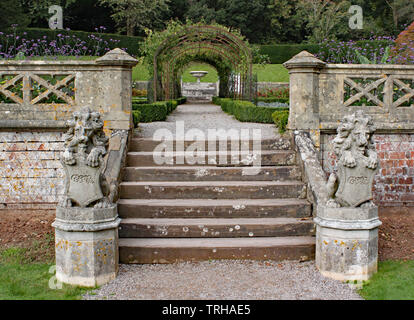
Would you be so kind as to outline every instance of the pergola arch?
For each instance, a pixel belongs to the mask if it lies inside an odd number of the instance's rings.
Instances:
[[[224,27],[208,25],[193,25],[186,26],[181,30],[166,38],[158,47],[153,57],[153,97],[154,101],[161,99],[166,100],[174,98],[179,94],[178,85],[178,78],[183,66],[195,60],[207,63],[215,67],[218,72],[220,83],[220,92],[224,91],[224,96],[231,96],[235,98],[241,97],[250,99],[253,95],[251,83],[252,79],[252,54],[250,49],[246,43],[238,36],[228,31]],[[230,92],[227,84],[231,74],[238,74],[234,78],[238,91]]]

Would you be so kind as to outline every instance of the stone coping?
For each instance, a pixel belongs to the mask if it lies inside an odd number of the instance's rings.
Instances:
[[[381,133],[414,133],[414,123],[410,122],[408,123],[403,123],[399,122],[395,123],[386,122],[386,123],[375,122],[376,132],[375,131],[376,134]],[[327,122],[321,121],[319,128],[320,128],[320,131],[330,133],[336,133],[336,131],[340,123],[341,122]]]
[[[340,64],[326,64],[324,68],[325,69],[364,69],[377,71],[379,74],[383,70],[390,70],[394,71],[397,70],[401,70],[405,71],[410,70],[414,72],[414,66],[412,65],[390,64]],[[320,71],[323,72],[323,69]]]
[[[0,120],[0,129],[17,129],[21,130],[28,129],[26,130],[35,129],[53,129],[62,130],[68,127],[67,126],[66,121],[62,120]]]
[[[72,207],[66,208],[58,206],[56,209],[56,218],[52,225],[55,228],[65,231],[84,232],[82,231],[90,232],[99,231],[116,228],[118,227],[121,221],[117,213],[117,207],[115,204],[108,208],[88,208]]]
[[[314,218],[314,223],[319,226],[328,228],[346,230],[370,230],[376,228],[382,224],[378,217],[378,207],[364,208],[354,208],[350,207],[332,208],[319,205],[317,208],[317,217]]]

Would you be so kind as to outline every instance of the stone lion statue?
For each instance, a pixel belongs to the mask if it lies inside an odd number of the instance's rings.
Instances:
[[[75,166],[78,162],[82,162],[87,166],[95,168],[104,166],[103,158],[107,152],[108,139],[103,130],[104,123],[99,112],[91,111],[89,107],[85,107],[80,111],[74,112],[71,119],[67,120],[68,130],[64,135],[64,151],[60,157],[61,161],[66,165],[71,166]],[[100,176],[100,186],[105,195],[108,193],[108,188],[104,175]],[[110,206],[108,199],[105,196],[102,200],[95,204],[97,208]],[[68,207],[72,206],[72,201],[66,196],[60,205],[64,207]]]
[[[106,148],[108,141],[108,139],[103,131],[103,127],[104,123],[101,119],[99,112],[92,112],[89,107],[85,107],[81,111],[75,112],[72,117],[67,122],[69,128],[67,132],[64,136],[65,142],[65,149],[61,159],[68,165],[73,165],[77,162],[73,154],[77,153],[81,156],[86,157],[86,164],[92,167],[96,167],[99,166],[99,161],[106,153]]]
[[[351,115],[345,116],[341,123],[337,129],[337,134],[333,141],[333,150],[337,157],[337,167],[342,167],[353,168],[357,166],[357,163],[361,163],[367,168],[374,170],[377,168],[378,162],[377,155],[373,139],[373,135],[375,128],[370,117],[366,115],[361,111],[358,111]],[[329,200],[327,202],[327,206],[332,207],[340,207],[341,205],[334,197],[337,190],[340,179],[336,173],[332,173],[328,179],[327,188]],[[373,205],[371,201],[370,201],[363,206]]]

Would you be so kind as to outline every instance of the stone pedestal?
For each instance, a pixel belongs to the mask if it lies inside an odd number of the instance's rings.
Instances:
[[[333,279],[342,281],[365,280],[369,279],[377,270],[378,248],[378,227],[382,224],[378,218],[378,207],[362,208],[343,207],[339,208],[331,208],[323,206],[317,206],[317,216],[314,220],[317,228],[316,235],[316,265],[320,272],[325,276]]]
[[[93,287],[105,284],[116,277],[118,270],[118,227],[120,223],[120,219],[118,218],[116,204],[108,208],[103,208],[57,207],[56,214],[56,220],[52,225],[55,229],[56,267],[56,276],[58,280],[64,283],[88,287]]]

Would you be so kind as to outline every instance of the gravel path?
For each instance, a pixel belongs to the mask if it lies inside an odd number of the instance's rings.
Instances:
[[[155,300],[202,300],[207,299],[216,300],[220,299],[249,300],[349,300],[363,299],[346,284],[323,277],[317,270],[313,261],[305,262],[286,261],[282,262],[266,261],[220,260],[222,261],[214,261],[179,263],[164,265],[121,265],[119,275],[115,280],[84,296],[88,300],[112,299]]]
[[[187,103],[189,104],[179,105],[176,110],[169,115],[166,121],[146,123],[140,123],[138,129],[140,137],[147,138],[152,138],[155,131],[158,129],[164,128],[170,130],[174,135],[176,130],[176,121],[184,121],[185,132],[193,128],[201,129],[207,137],[208,129],[223,129],[227,130],[232,129],[261,129],[261,138],[275,138],[280,136],[275,125],[273,124],[267,124],[240,122],[233,117],[223,112],[220,107],[212,104],[204,103]],[[252,131],[250,130],[249,134],[252,135]]]

